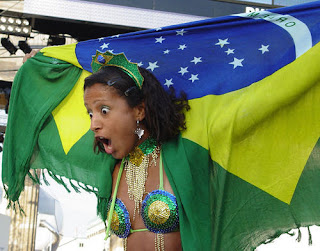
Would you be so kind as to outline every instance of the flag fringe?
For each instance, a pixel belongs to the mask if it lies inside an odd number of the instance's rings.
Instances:
[[[86,185],[82,183],[78,182],[77,182],[79,186],[83,189],[88,192],[92,192],[95,193],[95,191]]]
[[[48,173],[52,179],[53,179],[59,184],[63,185],[65,189],[66,189],[69,194],[71,191],[65,183],[62,178],[61,178],[56,175],[52,173],[54,172],[52,172],[48,170],[47,169]]]
[[[100,197],[97,192],[92,188],[89,187],[89,186],[82,183],[81,182],[70,179],[68,179],[70,184],[74,190],[75,192],[79,193],[81,192],[80,188],[87,192],[93,193],[96,195],[97,201],[97,215],[103,220],[104,224],[106,224],[105,222],[107,218],[107,212],[109,199],[108,198]],[[52,173],[51,171],[47,170],[47,171],[52,178],[57,182],[65,187],[68,192],[72,192],[70,190],[65,183],[62,178],[60,178]],[[50,185],[50,184],[45,177],[44,171],[42,175],[44,182],[46,185]],[[77,185],[73,183],[77,181]]]
[[[84,191],[88,192],[97,194],[96,193],[98,192],[94,188],[90,188],[89,186],[82,183],[73,179],[68,178],[60,176],[60,177],[56,175],[51,171],[47,169],[46,169],[51,178],[53,179],[59,184],[63,185],[68,192],[70,193],[71,191],[68,187],[68,186],[63,179],[64,178],[68,180],[70,185],[76,193],[81,193],[81,187]],[[45,184],[47,185],[51,185],[50,184],[46,178],[44,172],[43,172],[42,176]],[[75,184],[76,183],[78,184]]]
[[[98,196],[97,190],[93,189],[95,188],[90,188],[89,186],[77,181],[70,179],[66,178],[64,178],[69,180],[70,185],[76,193],[81,193],[81,187],[85,192],[95,193],[97,197],[98,201],[98,208],[101,208],[102,211],[98,210],[97,216],[102,215],[103,215],[103,210],[107,208],[108,200],[104,198]],[[10,198],[7,185],[4,184],[3,186],[5,193],[5,198],[8,202],[7,209],[11,209],[16,212],[17,212],[17,208],[19,211],[21,216],[26,216],[26,215],[22,207],[19,202],[19,200],[14,200]],[[30,170],[29,170],[27,174],[34,184],[42,185],[42,181],[46,186],[50,186],[50,182],[47,180],[46,175],[44,171],[44,169],[42,169],[41,179],[41,182],[36,172],[36,169],[34,169],[34,174],[32,174]],[[71,191],[61,176],[60,177],[54,174],[50,170],[46,169],[51,178],[57,182],[59,184],[63,185],[66,190],[70,193]],[[102,204],[106,203],[106,205]],[[19,195],[21,192],[20,190]],[[77,185],[75,183],[76,181]]]
[[[11,209],[16,213],[17,211],[17,207],[19,210],[19,212],[21,216],[26,216],[25,212],[24,211],[19,202],[19,200],[15,201],[11,200],[8,195],[8,189],[6,185],[3,185],[3,186],[5,193],[5,199],[9,200],[8,201],[8,204],[6,208],[7,209]]]
[[[41,183],[37,174],[36,173],[35,169],[34,171],[34,175],[32,175],[30,171],[29,169],[28,175],[30,179],[35,183],[33,184],[37,184],[41,185]]]
[[[310,227],[309,226],[307,227],[308,231],[309,237],[308,245],[311,246],[312,244],[312,237]]]
[[[78,187],[73,183],[71,179],[69,179],[69,182],[72,187],[76,193],[80,193],[81,192],[79,188],[80,187]]]
[[[44,172],[42,169],[42,178],[45,184],[45,185],[50,186],[50,184],[47,180]]]
[[[301,231],[299,226],[298,231],[298,235],[296,239],[296,241],[300,242],[302,237]]]
[[[108,198],[100,197],[97,195],[97,213],[98,217],[99,217],[104,221],[102,222],[106,222],[108,213],[108,206],[109,200]]]
[[[287,231],[278,231],[271,237],[267,240],[261,243],[255,247],[254,247],[250,249],[246,249],[252,251],[253,251],[258,247],[263,244],[268,244],[272,242],[283,234],[287,234],[293,237],[295,234],[294,232],[290,232],[295,229],[291,229]],[[302,238],[302,233],[300,228],[302,227],[306,227],[308,231],[308,245],[311,246],[313,242],[312,241],[312,235],[311,231],[310,226],[300,226],[296,228],[298,232],[298,235],[296,239],[297,242],[300,242]],[[320,226],[316,225],[319,227],[320,227]]]

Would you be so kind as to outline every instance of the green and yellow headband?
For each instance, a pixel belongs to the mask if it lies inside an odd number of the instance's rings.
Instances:
[[[118,54],[113,54],[107,51],[105,52],[96,51],[96,55],[93,58],[91,65],[93,73],[97,72],[100,69],[105,66],[114,66],[119,68],[129,75],[140,89],[142,89],[142,86],[144,79],[140,72],[136,63],[129,62],[124,53]]]

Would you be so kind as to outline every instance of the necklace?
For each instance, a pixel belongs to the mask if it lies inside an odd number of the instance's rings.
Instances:
[[[135,219],[136,210],[139,214],[139,209],[142,202],[143,196],[145,193],[145,185],[148,175],[149,157],[150,153],[152,158],[152,162],[156,167],[156,161],[160,152],[160,148],[157,144],[156,140],[152,138],[148,138],[138,146],[126,157],[127,159],[125,165],[126,176],[126,180],[128,187],[128,191],[129,199],[133,200],[135,205],[133,219]]]

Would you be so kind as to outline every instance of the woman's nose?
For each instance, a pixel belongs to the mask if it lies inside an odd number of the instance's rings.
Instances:
[[[99,131],[97,130],[101,129],[101,122],[99,118],[97,117],[99,116],[96,116],[92,115],[91,120],[90,129],[94,132]]]

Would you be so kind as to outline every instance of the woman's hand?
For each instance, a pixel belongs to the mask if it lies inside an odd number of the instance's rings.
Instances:
[[[28,59],[36,55],[39,51],[38,49],[31,49],[33,50],[29,53],[25,54],[25,56],[23,58],[23,62],[24,64],[27,60]]]

